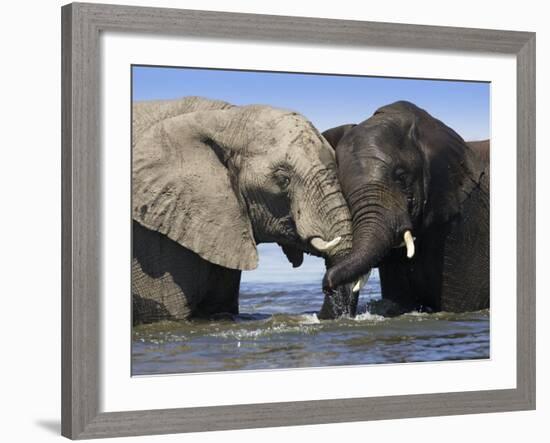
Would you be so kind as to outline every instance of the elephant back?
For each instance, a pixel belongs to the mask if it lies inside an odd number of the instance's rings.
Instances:
[[[132,109],[132,123],[133,145],[139,140],[143,133],[156,124],[163,120],[183,114],[200,111],[228,109],[235,106],[222,100],[214,100],[201,97],[191,96],[173,100],[157,100],[134,102]]]
[[[472,141],[467,143],[470,148],[479,156],[485,165],[488,165],[490,160],[490,140],[486,139],[488,140]]]

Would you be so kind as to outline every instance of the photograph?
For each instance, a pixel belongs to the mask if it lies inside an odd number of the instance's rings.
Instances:
[[[237,70],[176,66],[131,65],[131,213],[132,239],[131,294],[127,294],[132,315],[131,376],[237,371],[270,370],[490,359],[490,174],[491,82],[315,73]]]

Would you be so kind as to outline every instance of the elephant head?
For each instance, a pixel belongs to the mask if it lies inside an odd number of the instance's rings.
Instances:
[[[278,242],[294,266],[301,265],[304,252],[324,257],[328,266],[337,263],[351,249],[351,226],[350,215],[336,176],[335,156],[331,147],[307,119],[295,112],[260,105],[234,106],[224,102],[195,98],[167,102],[143,102],[134,104],[133,146],[133,218],[148,229],[159,232],[210,262],[230,269],[249,270],[257,266],[258,258],[256,244],[262,242]]]
[[[355,281],[375,267],[395,248],[403,248],[402,256],[412,258],[415,253],[415,240],[420,239],[434,226],[443,224],[459,213],[465,199],[479,183],[484,170],[482,162],[455,131],[412,103],[401,101],[379,109],[367,120],[357,125],[347,125],[329,130],[323,134],[336,149],[339,178],[343,191],[351,211],[353,226],[353,245],[351,255],[327,271],[323,285],[328,288]]]

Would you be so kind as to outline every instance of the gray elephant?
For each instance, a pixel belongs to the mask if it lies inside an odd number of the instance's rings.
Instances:
[[[489,141],[468,144],[453,130],[410,102],[401,101],[378,109],[372,117],[357,125],[346,125],[328,130],[323,134],[336,150],[339,179],[351,211],[353,223],[353,251],[348,257],[326,272],[324,286],[329,288],[353,281],[374,267],[379,267],[383,299],[394,302],[395,314],[412,309],[461,312],[489,308]]]
[[[260,105],[234,106],[225,102],[192,97],[179,100],[140,102],[133,105],[133,171],[132,180],[133,250],[132,287],[134,324],[165,319],[181,320],[194,316],[212,316],[218,314],[237,314],[241,271],[254,269],[258,264],[257,243],[277,242],[295,268],[302,263],[304,252],[324,257],[328,267],[338,263],[351,249],[351,224],[349,211],[337,181],[334,151],[309,121],[295,112]],[[350,286],[343,286],[339,297],[349,297]]]

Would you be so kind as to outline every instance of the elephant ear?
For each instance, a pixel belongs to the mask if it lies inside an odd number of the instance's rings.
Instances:
[[[205,116],[215,113],[226,113],[230,111],[209,111],[185,114],[158,122],[137,137],[133,150],[132,193],[133,199],[132,210],[134,219],[147,228],[161,233],[183,246],[195,252],[205,260],[227,268],[245,270],[254,269],[257,265],[258,257],[251,224],[243,201],[237,188],[235,171],[231,170],[229,149],[201,128],[205,125],[219,125],[219,118],[207,120]]]
[[[464,201],[479,184],[482,177],[484,168],[479,158],[466,143],[459,134],[439,120],[431,116],[427,112],[417,108],[409,130],[409,136],[420,149],[424,160],[424,195],[425,199],[424,216],[425,225],[435,222],[446,222],[457,213],[461,212]]]
[[[347,124],[339,126],[327,130],[322,133],[323,136],[329,143],[335,150],[337,146],[342,137],[345,135],[348,130],[356,126],[355,124]]]

